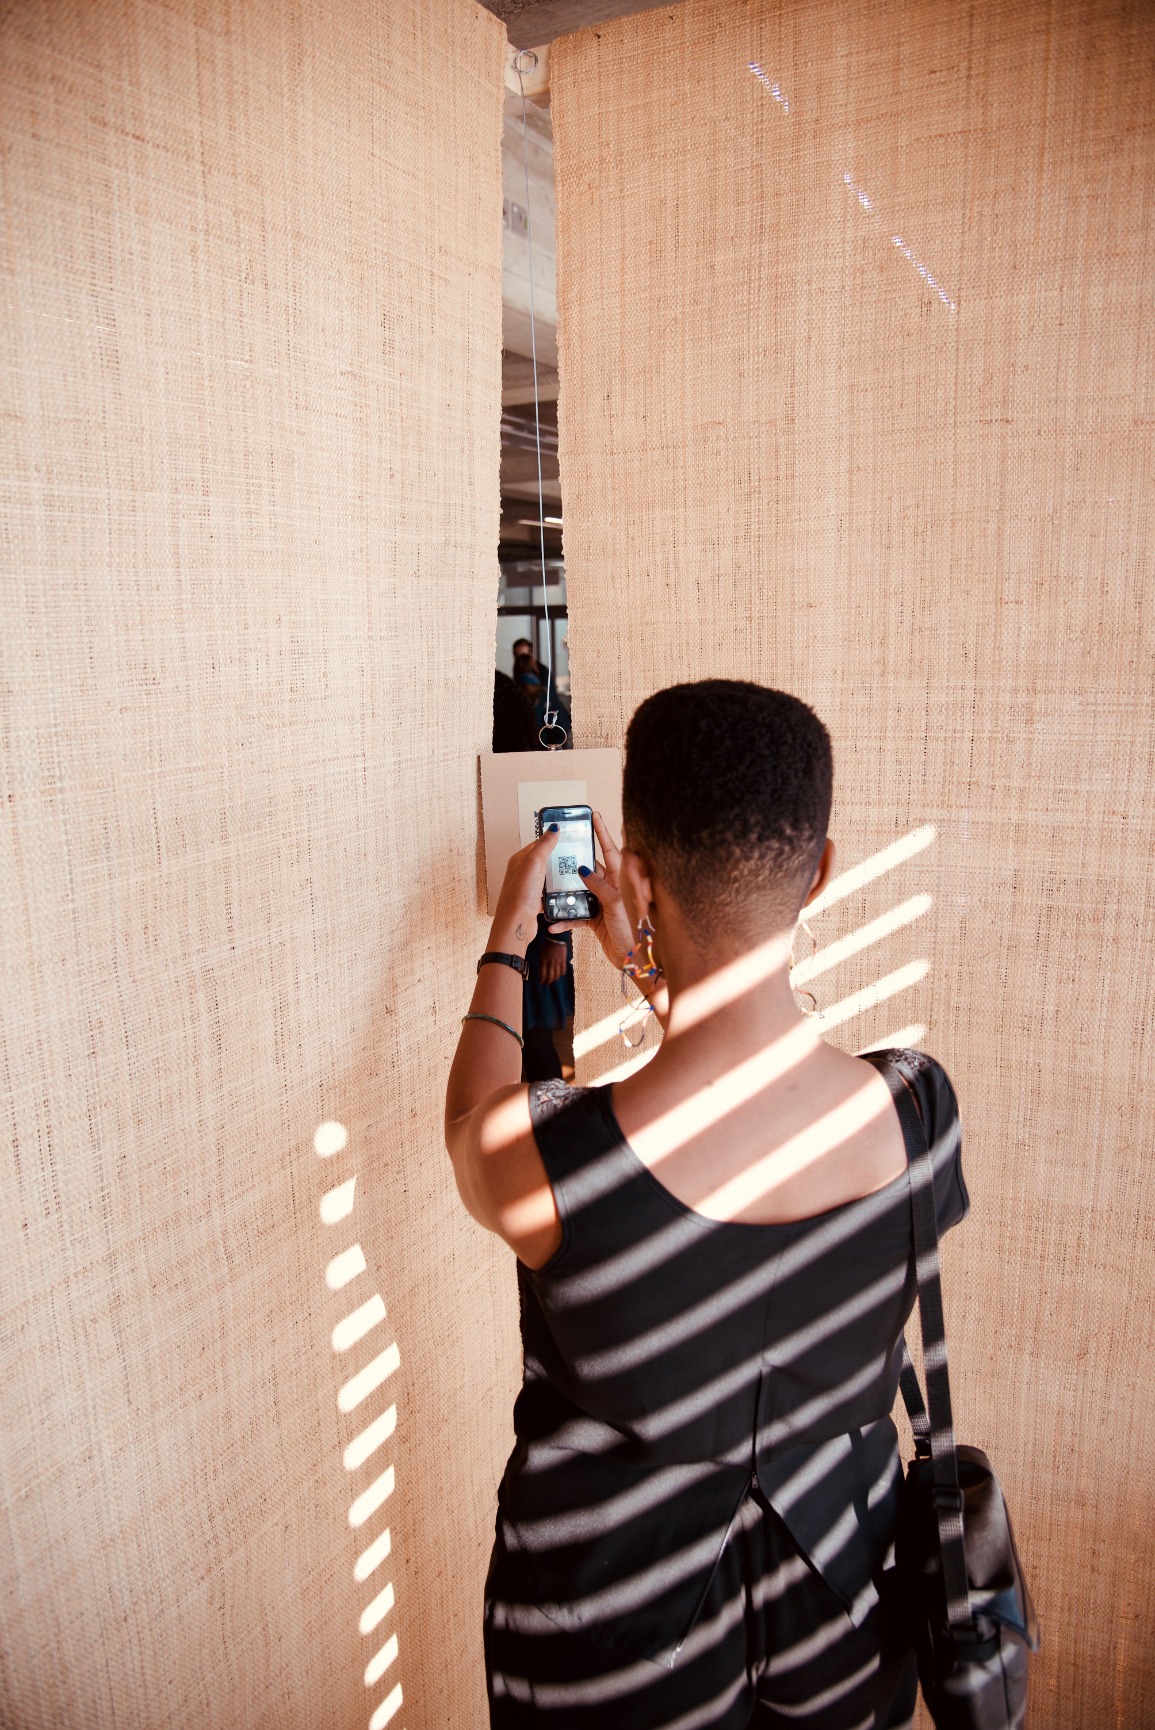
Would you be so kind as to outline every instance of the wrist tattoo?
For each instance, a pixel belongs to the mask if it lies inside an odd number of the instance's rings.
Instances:
[[[516,927],[515,934],[518,940],[524,941],[526,937],[526,931],[523,923],[520,921]]]

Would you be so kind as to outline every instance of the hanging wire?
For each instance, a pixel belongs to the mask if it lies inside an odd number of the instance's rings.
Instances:
[[[563,746],[567,735],[565,729],[559,726],[556,708],[552,708],[552,665],[555,657],[548,597],[545,537],[545,519],[541,445],[540,407],[534,302],[534,257],[530,208],[530,191],[527,110],[524,76],[537,68],[538,56],[531,50],[522,50],[514,58],[513,67],[519,82],[522,114],[526,236],[528,253],[529,305],[534,404],[534,414],[541,577],[547,639],[549,647],[543,732],[561,732]]]

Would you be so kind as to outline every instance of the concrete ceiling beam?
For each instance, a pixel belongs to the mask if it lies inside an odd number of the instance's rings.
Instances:
[[[510,42],[517,48],[531,48],[549,44],[559,36],[622,17],[654,9],[654,0],[480,0],[484,7],[504,22]]]

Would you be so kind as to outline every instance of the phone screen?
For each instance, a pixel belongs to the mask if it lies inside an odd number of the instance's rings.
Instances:
[[[592,871],[595,865],[592,814],[589,807],[547,807],[539,814],[543,831],[555,822],[559,830],[558,840],[547,862],[546,888],[549,893],[582,891],[585,885],[577,870],[582,864]]]

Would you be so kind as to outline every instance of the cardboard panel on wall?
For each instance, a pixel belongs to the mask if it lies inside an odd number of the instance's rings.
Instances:
[[[948,1324],[960,1433],[989,1449],[1005,1480],[1044,1626],[1032,1718],[1057,1730],[1145,1724],[1155,1692],[1155,1652],[1141,1611],[1153,1588],[1148,1488],[1104,1464],[1104,1425],[1114,1458],[1141,1462],[1155,1443],[1151,1376],[1154,1216],[1151,1064],[1155,733],[1151,577],[1155,332],[1145,304],[1155,265],[1155,15],[1120,3],[928,4],[689,0],[560,41],[551,55],[558,226],[561,461],[573,679],[584,741],[616,746],[635,703],[662,684],[709,675],[752,677],[809,699],[833,730],[837,777],[834,834],[845,867],[893,860],[827,909],[814,929],[835,965],[811,984],[822,1006],[861,1004],[830,1036],[854,1050],[913,1026],[952,1072],[961,1102],[974,1213],[946,1248]],[[611,1007],[591,972],[579,1004],[579,1035]],[[590,1055],[586,1079],[619,1060],[609,1041]],[[898,925],[889,916],[914,901],[923,912]]]
[[[619,750],[603,749],[482,754],[481,771],[487,907],[491,916],[495,910],[509,855],[535,838],[535,812],[550,804],[589,804],[606,822],[613,837],[621,838],[621,762]]]

